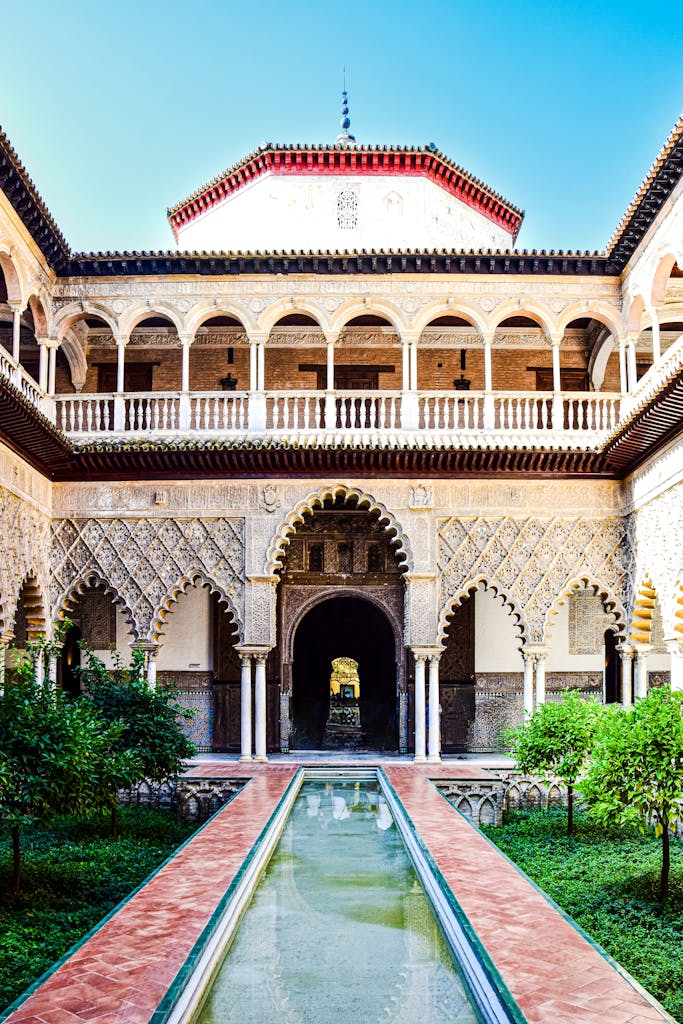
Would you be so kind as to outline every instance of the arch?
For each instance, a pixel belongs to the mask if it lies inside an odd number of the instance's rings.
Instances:
[[[181,596],[185,594],[189,589],[198,585],[207,587],[210,592],[217,595],[220,603],[226,605],[236,628],[240,642],[244,641],[244,630],[242,620],[231,596],[218,585],[200,569],[192,568],[179,579],[156,606],[149,632],[149,639],[156,641],[160,640],[166,623],[166,619]]]
[[[330,331],[330,319],[323,310],[313,302],[293,297],[281,299],[270,305],[261,313],[256,326],[258,330],[269,334],[278,320],[287,315],[300,313],[312,317],[323,331]]]
[[[483,340],[487,330],[486,321],[479,311],[473,305],[459,299],[450,305],[442,300],[438,300],[428,304],[414,319],[411,324],[411,329],[421,334],[424,329],[430,325],[432,321],[442,316],[451,316],[460,317],[470,322]]]
[[[361,315],[377,315],[386,318],[399,336],[409,330],[408,325],[404,323],[403,316],[399,309],[394,304],[383,299],[372,298],[367,303],[364,299],[354,298],[341,305],[332,319],[331,328],[337,334],[345,327],[349,320]]]
[[[641,321],[645,306],[645,301],[642,294],[631,295],[626,310],[626,326],[628,335],[640,332]]]
[[[512,299],[499,305],[493,310],[488,327],[489,332],[498,330],[503,322],[510,317],[524,316],[534,320],[543,331],[548,339],[559,334],[559,329],[557,319],[553,317],[549,310],[529,301]]]
[[[69,327],[61,338],[61,349],[68,363],[74,388],[78,391],[83,387],[86,378],[88,366],[84,347],[81,341]]]
[[[78,322],[90,316],[99,317],[111,330],[115,338],[118,333],[118,322],[115,316],[104,304],[97,302],[79,302],[63,308],[55,319],[55,335],[58,341],[62,343],[68,331]]]
[[[162,300],[157,302],[141,304],[128,311],[126,315],[119,320],[120,333],[128,340],[138,324],[151,317],[158,316],[168,319],[175,328],[179,336],[186,333],[184,320],[171,303]]]
[[[560,592],[546,612],[543,621],[542,643],[546,643],[549,639],[548,631],[552,628],[554,616],[558,614],[558,609],[571,594],[579,590],[586,590],[601,598],[605,610],[615,616],[615,632],[622,641],[626,638],[626,612],[620,599],[605,584],[588,573],[581,573],[565,582]]]
[[[409,540],[401,524],[391,512],[371,495],[358,488],[339,483],[324,486],[306,496],[290,511],[278,527],[269,546],[266,556],[265,575],[274,576],[282,566],[286,546],[289,542],[289,537],[304,520],[304,516],[313,514],[315,510],[323,507],[325,501],[342,497],[347,501],[355,501],[358,508],[378,513],[380,522],[384,525],[388,532],[393,533],[397,559],[399,565],[404,562],[407,571],[412,571],[413,561]]]
[[[73,610],[81,596],[91,589],[101,589],[112,598],[112,602],[121,610],[131,633],[135,641],[141,640],[141,636],[132,612],[127,602],[106,579],[103,575],[95,570],[90,569],[72,581],[70,585],[53,606],[53,616],[55,620],[61,620],[68,617],[69,612]]]
[[[493,802],[490,797],[486,797],[481,800],[478,812],[478,823],[481,825],[496,825],[496,810]]]
[[[578,319],[588,318],[602,323],[617,340],[623,332],[622,320],[620,311],[607,302],[596,301],[592,300],[588,302],[582,301],[577,301],[566,307],[558,317],[557,325],[559,330],[565,331],[571,322]]]
[[[597,341],[590,355],[588,363],[588,371],[595,390],[597,391],[601,390],[603,385],[607,367],[609,360],[613,353],[618,350],[616,339],[614,335],[607,333]]]
[[[19,303],[23,305],[22,300],[22,291],[20,278],[11,255],[4,247],[0,251],[0,269],[4,276],[8,300],[9,303]]]
[[[390,608],[385,605],[374,595],[367,593],[362,587],[344,586],[334,586],[323,592],[314,593],[298,607],[296,616],[292,617],[284,634],[281,639],[284,661],[289,662],[293,661],[293,649],[296,633],[302,621],[311,610],[318,605],[337,597],[361,599],[374,606],[383,613],[391,626],[395,641],[397,652],[403,643],[403,624],[397,620]]]
[[[652,623],[657,594],[650,577],[646,576],[641,582],[634,594],[634,602],[631,621],[630,637],[634,642],[647,644],[651,642],[652,632]]]
[[[185,319],[185,330],[193,339],[197,331],[206,321],[218,316],[228,316],[238,320],[247,333],[255,329],[255,321],[246,308],[241,307],[237,304],[220,299],[199,303],[190,310]]]
[[[481,587],[492,592],[494,596],[500,598],[511,613],[514,620],[514,627],[518,632],[521,646],[528,641],[526,619],[523,611],[512,598],[508,596],[498,583],[485,575],[480,575],[466,582],[455,594],[450,596],[440,610],[437,630],[438,642],[443,646],[447,639],[446,635],[449,625],[449,620],[455,608],[465,600],[469,598]]]
[[[15,604],[14,621],[12,626],[13,632],[16,628],[16,617],[20,602],[23,606],[23,610],[26,620],[28,639],[32,640],[47,633],[47,621],[46,604],[43,592],[37,573],[31,570],[23,576]]]
[[[29,296],[27,304],[33,318],[35,337],[48,337],[48,320],[46,310],[46,306],[38,294],[34,293]]]
[[[651,303],[656,305],[664,301],[667,286],[674,266],[677,262],[680,254],[670,250],[661,255],[653,277],[651,293]]]

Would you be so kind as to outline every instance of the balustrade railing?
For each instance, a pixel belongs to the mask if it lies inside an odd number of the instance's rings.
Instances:
[[[484,425],[484,393],[468,392],[440,392],[418,392],[419,429],[441,432],[456,432],[482,429]]]
[[[265,398],[266,406],[266,417],[265,428],[269,431],[302,431],[319,430],[324,428],[324,415],[325,393],[320,391],[289,391],[287,392],[266,392]]]
[[[248,395],[243,392],[209,392],[207,393],[192,393],[189,397],[189,407],[188,428],[189,432],[208,433],[220,433],[234,431],[246,431],[248,427]]]

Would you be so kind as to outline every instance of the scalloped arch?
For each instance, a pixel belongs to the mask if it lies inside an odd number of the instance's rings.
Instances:
[[[633,608],[630,625],[630,639],[638,643],[650,643],[652,635],[652,623],[657,597],[657,593],[650,576],[646,575],[641,581],[634,593]]]
[[[463,601],[471,596],[479,589],[490,590],[497,597],[502,599],[503,603],[510,611],[514,620],[514,628],[518,631],[518,635],[522,645],[528,641],[528,629],[523,609],[518,606],[515,601],[506,594],[504,588],[495,580],[482,574],[466,582],[456,593],[450,596],[439,612],[438,629],[437,633],[440,644],[445,644],[447,630],[449,625],[448,621],[456,607],[460,606]]]
[[[289,538],[304,521],[304,516],[313,514],[315,510],[321,508],[326,500],[344,496],[345,500],[355,499],[359,508],[378,513],[380,523],[384,524],[387,530],[394,533],[394,542],[398,563],[405,563],[405,568],[410,572],[413,568],[413,559],[409,540],[403,527],[393,513],[371,495],[356,488],[341,484],[332,484],[311,493],[294,507],[280,524],[267,551],[265,573],[270,576],[275,575],[282,566],[285,550],[289,542]]]
[[[127,603],[101,573],[90,569],[88,572],[72,581],[69,587],[58,599],[54,606],[53,613],[55,619],[64,619],[78,602],[79,598],[88,591],[94,589],[101,589],[112,598],[113,603],[121,610],[135,640],[140,640],[140,632],[134,620],[133,614]]]
[[[12,633],[16,627],[16,614],[23,594],[23,605],[27,626],[28,635],[30,639],[35,639],[38,635],[47,633],[47,614],[45,597],[46,589],[41,585],[39,574],[33,569],[29,569],[23,577],[17,593],[12,626]]]
[[[554,625],[553,616],[557,615],[559,608],[571,594],[581,590],[589,591],[601,598],[605,610],[615,616],[615,631],[620,640],[624,640],[626,636],[626,612],[619,598],[601,581],[587,573],[582,573],[566,581],[560,592],[546,612],[543,621],[543,642],[547,643],[549,639],[548,632]]]
[[[205,573],[199,569],[192,568],[177,581],[155,608],[151,626],[149,639],[156,641],[160,639],[166,624],[166,620],[172,612],[173,607],[188,590],[198,585],[208,588],[211,593],[217,594],[220,602],[226,605],[238,632],[240,643],[244,638],[244,632],[243,623],[230,595],[220,587]]]

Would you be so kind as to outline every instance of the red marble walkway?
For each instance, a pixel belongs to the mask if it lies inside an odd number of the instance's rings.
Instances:
[[[6,1020],[10,1024],[147,1024],[279,801],[295,771],[295,767],[240,766],[239,776],[254,776],[247,786],[189,842],[189,843],[25,1001]]]
[[[188,774],[195,776],[252,777],[248,785],[134,896],[6,1019],[8,1024],[147,1024],[287,787],[298,765],[247,765],[225,762],[196,764]],[[434,766],[384,765],[385,771],[433,857],[515,999],[531,1024],[651,1024],[668,1020],[631,985],[438,793],[429,778],[484,778],[488,772],[465,762]]]
[[[531,1024],[650,1024],[669,1020],[603,958],[494,847],[443,798],[429,780],[429,776],[448,777],[450,766],[434,771],[384,765],[384,769],[405,808],[512,995]]]

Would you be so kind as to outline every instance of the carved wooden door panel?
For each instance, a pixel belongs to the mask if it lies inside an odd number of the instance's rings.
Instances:
[[[213,704],[214,708],[213,727],[213,750],[221,752],[229,752],[240,751],[240,684],[236,682],[229,682],[215,681],[213,687]]]
[[[451,683],[446,682],[440,685],[441,718],[441,732],[442,750],[446,753],[463,752],[467,750],[469,725],[474,718],[474,688],[473,684]]]

